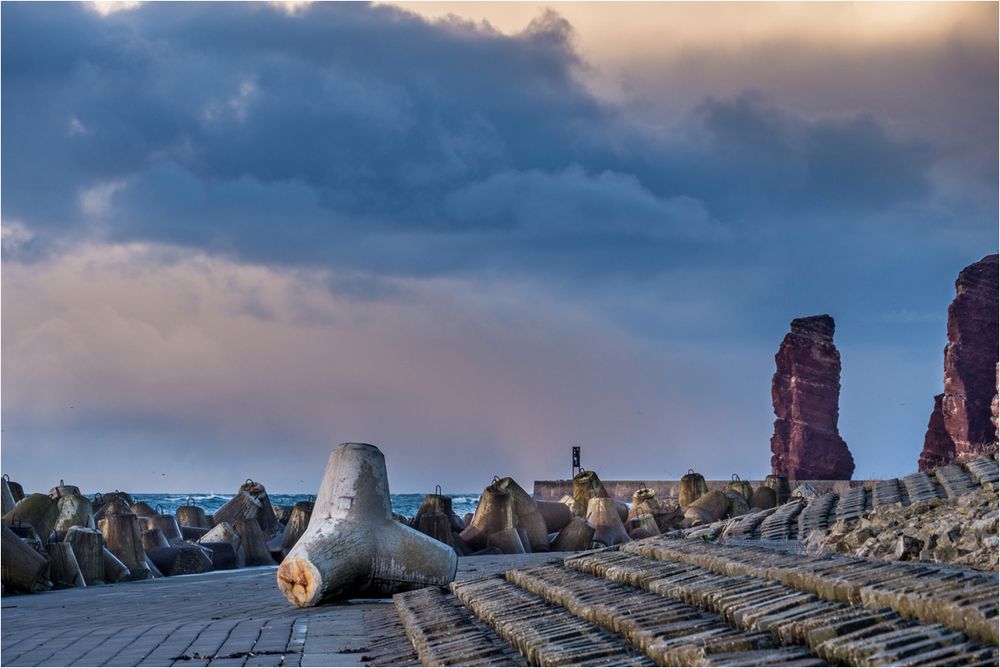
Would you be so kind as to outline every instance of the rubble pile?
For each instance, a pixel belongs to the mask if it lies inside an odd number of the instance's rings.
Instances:
[[[957,498],[921,501],[906,507],[894,505],[877,508],[864,514],[857,522],[836,522],[827,533],[817,532],[806,537],[806,545],[819,546],[850,555],[900,561],[920,561],[963,565],[982,570],[998,570],[998,498],[995,490],[981,488]]]

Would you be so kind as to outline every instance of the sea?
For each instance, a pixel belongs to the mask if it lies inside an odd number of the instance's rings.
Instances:
[[[178,507],[190,504],[200,506],[209,514],[214,513],[232,498],[233,494],[205,493],[177,494],[156,494],[132,493],[132,497],[137,501],[144,501],[155,509],[160,506],[164,514],[174,514]],[[424,497],[424,494],[391,494],[390,498],[393,511],[406,517],[413,517]],[[474,512],[479,498],[478,494],[468,493],[451,495],[454,512],[460,517],[469,512]],[[272,504],[291,506],[300,501],[311,501],[315,499],[315,495],[293,495],[268,493]]]

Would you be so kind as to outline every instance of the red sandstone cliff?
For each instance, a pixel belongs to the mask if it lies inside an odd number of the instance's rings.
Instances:
[[[947,343],[944,350],[944,393],[936,396],[918,466],[922,470],[944,464],[956,458],[977,453],[996,441],[996,425],[992,419],[994,412],[992,405],[997,392],[997,367],[1000,351],[998,340],[998,255],[988,256],[962,270],[956,281],[956,296],[948,309]]]
[[[994,427],[994,432],[995,440],[1000,440],[1000,362],[997,363],[996,370],[997,374],[996,378],[997,382],[997,391],[994,395],[991,406],[991,413],[992,423]]]
[[[772,400],[776,416],[771,444],[773,473],[787,476],[791,479],[850,479],[855,467],[853,457],[838,431],[840,378],[841,366],[840,355],[833,343],[835,322],[828,314],[792,320],[790,333],[786,335],[775,357],[777,368],[772,380]]]

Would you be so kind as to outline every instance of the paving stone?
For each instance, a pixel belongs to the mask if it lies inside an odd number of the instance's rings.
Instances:
[[[314,656],[337,656],[332,665],[360,665],[364,652],[329,652],[325,650],[359,650],[373,646],[398,662],[380,665],[410,665],[414,656],[401,624],[367,623],[364,617],[369,611],[395,611],[390,601],[365,601],[343,606],[323,606],[302,610],[290,606],[276,588],[275,566],[47,592],[40,595],[4,596],[3,624],[0,630],[0,662],[4,665],[102,665],[113,666],[164,665],[192,666],[220,665],[279,665],[284,651],[284,666],[298,665],[313,639],[322,652],[312,651]],[[460,558],[459,577],[470,577],[562,557],[558,553]],[[310,631],[313,620],[319,624]]]

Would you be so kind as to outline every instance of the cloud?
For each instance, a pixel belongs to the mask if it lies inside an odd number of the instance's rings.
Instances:
[[[768,106],[758,93],[745,93],[729,100],[708,99],[699,106],[698,113],[712,157],[725,159],[725,170],[710,160],[707,171],[727,180],[726,189],[732,200],[729,205],[759,209],[766,205],[774,212],[815,210],[851,213],[884,210],[902,202],[918,202],[930,198],[931,190],[928,173],[934,157],[931,147],[920,141],[894,139],[875,118],[868,115],[810,119]]]
[[[860,218],[931,202],[930,173],[938,156],[932,145],[892,135],[881,119],[866,115],[811,117],[774,107],[761,95],[710,98],[674,119],[668,130],[636,121],[631,113],[594,96],[581,80],[588,67],[575,50],[573,28],[556,13],[545,13],[512,37],[457,19],[432,24],[390,7],[321,3],[297,9],[293,16],[269,5],[149,5],[102,17],[70,5],[11,6],[4,24],[4,90],[12,102],[5,114],[5,160],[4,201],[10,215],[31,221],[39,242],[58,240],[96,215],[106,220],[100,232],[113,240],[167,242],[285,266],[317,266],[332,257],[359,270],[408,275],[444,275],[489,268],[545,276],[555,267],[577,276],[661,272],[693,252],[726,252],[728,241],[756,233],[762,225],[790,232],[826,217]]]
[[[593,236],[623,235],[646,240],[683,239],[709,239],[723,236],[724,230],[707,212],[701,202],[687,197],[659,198],[644,187],[635,176],[610,172],[588,175],[576,164],[563,171],[551,173],[537,171],[500,173],[451,193],[444,206],[452,219],[472,228],[507,229],[539,238],[573,236],[578,239]]]
[[[120,12],[129,11],[138,8],[142,3],[137,0],[96,0],[84,3],[87,8],[102,16],[108,16]]]
[[[958,47],[964,68],[922,66],[938,57],[895,58],[871,51],[841,72],[814,53],[800,96],[790,96],[768,75],[809,59],[808,48],[775,40],[753,66],[714,78],[744,51],[730,48],[703,69],[673,64],[646,91],[663,104],[614,103],[591,92],[591,66],[570,23],[549,11],[513,35],[456,18],[432,23],[390,7],[319,2],[293,11],[261,3],[152,3],[104,15],[73,3],[12,3],[2,8],[3,149],[4,461],[28,468],[55,456],[80,467],[127,446],[146,458],[167,450],[183,487],[210,483],[243,447],[253,465],[279,471],[291,452],[312,471],[336,440],[371,439],[394,448],[414,489],[442,472],[516,471],[525,478],[562,472],[564,444],[585,440],[606,475],[635,475],[634,461],[667,462],[661,476],[730,461],[739,471],[765,472],[770,418],[768,391],[774,351],[793,316],[828,311],[836,316],[845,369],[841,428],[864,471],[917,453],[927,411],[894,412],[891,426],[876,424],[880,409],[903,394],[909,407],[940,390],[941,321],[917,316],[900,328],[885,313],[945,313],[957,271],[996,247],[996,142],[978,140],[990,158],[968,178],[967,136],[995,137],[995,106],[965,104],[996,92],[996,57]],[[864,105],[874,87],[883,102],[905,74],[907,85],[946,111],[969,107],[968,131],[911,122],[907,104]],[[694,86],[690,72],[707,72],[718,86]]]
[[[2,239],[2,249],[5,251],[13,251],[24,245],[32,240],[34,236],[32,232],[21,222],[16,220],[4,220],[0,229],[0,239]]]
[[[301,14],[312,4],[313,0],[270,0],[270,4],[275,6],[293,16]]]
[[[112,204],[112,199],[116,193],[126,187],[127,182],[124,178],[105,182],[85,188],[79,193],[79,203],[82,210],[87,216],[98,217],[106,216],[111,212]]]
[[[242,121],[246,119],[248,108],[257,89],[255,82],[251,80],[247,80],[240,83],[236,92],[224,100],[210,102],[203,112],[203,116],[207,122],[213,122],[231,120]]]
[[[88,132],[87,128],[83,125],[81,121],[75,117],[72,117],[68,124],[68,131],[70,136],[81,135],[86,135]]]
[[[385,300],[327,289],[331,282],[366,280],[331,270],[278,270],[157,245],[84,246],[33,265],[4,263],[3,376],[4,392],[4,465],[40,487],[52,473],[46,460],[36,458],[54,433],[61,433],[62,465],[88,484],[124,488],[134,479],[186,489],[229,489],[251,474],[277,490],[313,490],[328,449],[340,441],[360,439],[376,441],[389,453],[394,489],[417,491],[431,479],[452,488],[486,485],[490,472],[511,473],[528,482],[544,470],[559,475],[567,446],[584,442],[590,464],[624,475],[629,466],[616,458],[622,442],[651,458],[690,439],[700,429],[694,403],[712,384],[690,375],[700,359],[727,359],[695,348],[657,349],[574,305],[562,303],[517,282],[470,282],[447,279],[402,280],[392,283],[407,299]],[[129,470],[108,465],[108,458],[128,441]],[[700,459],[693,455],[666,468],[677,474]],[[727,426],[715,433],[720,442],[738,442]],[[155,468],[170,475],[165,483],[141,472]],[[750,466],[752,454],[732,454]],[[757,420],[763,438],[770,420]],[[766,359],[757,374],[766,383]]]

